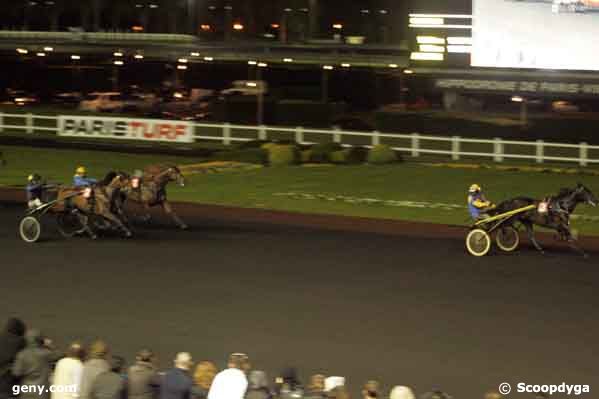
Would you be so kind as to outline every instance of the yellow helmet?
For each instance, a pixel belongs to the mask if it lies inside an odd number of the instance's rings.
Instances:
[[[469,193],[470,191],[471,193],[481,191],[481,187],[477,184],[472,184],[469,189]]]
[[[78,168],[77,166],[76,173],[78,175],[85,175],[86,173],[87,172],[85,167],[81,166],[79,166]]]

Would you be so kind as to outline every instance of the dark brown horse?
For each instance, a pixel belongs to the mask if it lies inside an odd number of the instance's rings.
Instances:
[[[188,227],[178,216],[174,211],[167,198],[166,186],[173,181],[181,187],[185,185],[184,177],[178,167],[174,165],[152,165],[144,168],[143,175],[136,186],[135,179],[132,179],[127,186],[122,191],[126,199],[139,204],[144,208],[145,214],[144,220],[150,220],[149,208],[160,205],[163,209],[167,213],[180,229],[187,229]],[[120,208],[123,209],[123,204],[120,204]]]
[[[544,253],[543,249],[535,239],[534,234],[533,226],[537,225],[557,231],[560,239],[566,241],[571,248],[582,254],[586,257],[586,253],[576,245],[574,236],[572,235],[570,225],[570,217],[576,208],[578,204],[587,204],[593,206],[597,205],[597,199],[591,191],[582,184],[578,184],[575,188],[571,189],[567,188],[562,190],[555,196],[547,198],[543,200],[537,200],[526,197],[520,197],[504,201],[498,205],[492,213],[497,214],[506,212],[531,205],[537,205],[534,209],[515,215],[510,222],[512,224],[518,222],[524,226],[527,232],[529,238],[537,250]]]
[[[126,237],[131,237],[132,234],[128,227],[112,211],[114,199],[117,193],[129,184],[129,176],[121,172],[121,173],[108,174],[110,178],[91,187],[85,188],[62,187],[58,189],[57,200],[65,199],[63,202],[59,202],[53,207],[53,211],[64,212],[72,211],[77,217],[85,232],[94,240],[98,237],[92,228],[90,220],[97,220],[106,221],[110,224],[121,230]]]

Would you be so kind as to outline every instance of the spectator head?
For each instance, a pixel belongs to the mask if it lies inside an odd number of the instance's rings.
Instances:
[[[406,386],[396,386],[391,390],[389,398],[392,399],[415,399],[415,396],[411,388],[410,388]]]
[[[208,390],[211,386],[215,376],[218,371],[216,367],[212,362],[206,361],[202,361],[196,366],[194,374],[194,380],[195,384],[204,389]]]
[[[323,392],[325,388],[325,382],[326,376],[322,374],[316,374],[310,377],[310,382],[308,388],[310,391],[315,392]]]
[[[121,373],[125,364],[125,361],[123,357],[119,356],[111,356],[110,362],[111,371],[115,373]]]
[[[233,353],[229,356],[228,363],[228,368],[234,368],[239,369],[245,372],[249,372],[250,366],[249,359],[246,353]]]
[[[41,346],[43,342],[41,333],[39,330],[35,329],[28,329],[25,334],[25,339],[28,345],[37,346]]]
[[[91,343],[89,350],[89,357],[93,359],[104,359],[108,356],[109,349],[106,343],[102,340],[97,340]]]
[[[487,392],[484,396],[484,399],[502,399],[503,397],[500,393],[493,391],[489,391],[491,392]]]
[[[71,343],[68,349],[67,350],[66,355],[67,357],[76,359],[83,360],[85,356],[85,351],[81,343],[76,341],[72,343]]]
[[[345,379],[344,377],[336,376],[332,376],[325,378],[324,385],[324,390],[328,392],[333,390],[338,387],[343,387],[345,384]]]
[[[337,386],[331,390],[327,392],[327,398],[330,399],[350,399],[350,396],[348,392],[344,386]]]
[[[365,383],[363,388],[362,391],[362,396],[366,399],[377,398],[379,397],[379,393],[380,385],[378,381],[372,380],[370,380]]]
[[[253,390],[268,389],[268,382],[266,373],[264,371],[254,370],[249,373],[248,378],[248,388]]]
[[[143,349],[138,352],[136,356],[136,362],[152,363],[155,359],[154,353],[149,349]]]
[[[10,334],[22,337],[24,336],[26,331],[26,327],[23,321],[17,318],[12,317],[8,319],[6,324],[5,331]]]
[[[186,370],[190,370],[193,364],[191,355],[187,352],[181,352],[176,355],[174,362],[175,367],[181,369]]]

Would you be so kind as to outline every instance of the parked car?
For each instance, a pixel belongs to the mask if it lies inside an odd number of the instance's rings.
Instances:
[[[238,80],[233,82],[232,83],[232,87],[221,91],[221,96],[240,95],[250,95],[254,96],[262,94],[266,94],[268,91],[268,87],[267,82],[263,81]]]
[[[87,94],[85,97],[80,103],[79,110],[89,111],[114,112],[122,110],[125,104],[121,93],[117,92],[96,92]]]
[[[14,105],[21,106],[39,104],[39,98],[37,95],[21,90],[7,89],[3,97],[2,102],[3,105]]]
[[[52,100],[53,103],[62,105],[63,106],[68,106],[77,107],[80,103],[83,98],[82,94],[79,92],[65,92],[63,93],[58,93],[53,95]]]

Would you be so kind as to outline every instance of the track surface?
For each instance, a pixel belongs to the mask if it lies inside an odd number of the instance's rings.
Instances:
[[[329,231],[295,227],[191,218],[192,231],[181,232],[161,223],[138,230],[134,240],[107,237],[95,242],[80,238],[65,240],[54,234],[42,243],[30,245],[19,240],[16,230],[21,208],[0,204],[0,247],[3,255],[0,282],[0,319],[17,314],[52,338],[61,347],[73,339],[105,338],[117,353],[132,359],[136,350],[148,345],[158,353],[165,368],[176,351],[189,350],[196,360],[210,359],[223,366],[225,355],[235,350],[249,353],[255,367],[272,373],[289,364],[298,367],[303,377],[314,372],[346,376],[353,391],[368,378],[380,379],[385,385],[408,384],[419,393],[438,385],[458,398],[481,398],[483,392],[503,382],[591,384],[597,381],[599,282],[599,252],[587,260],[559,249],[544,257],[525,247],[513,255],[496,253],[479,260],[465,254],[462,240]]]

